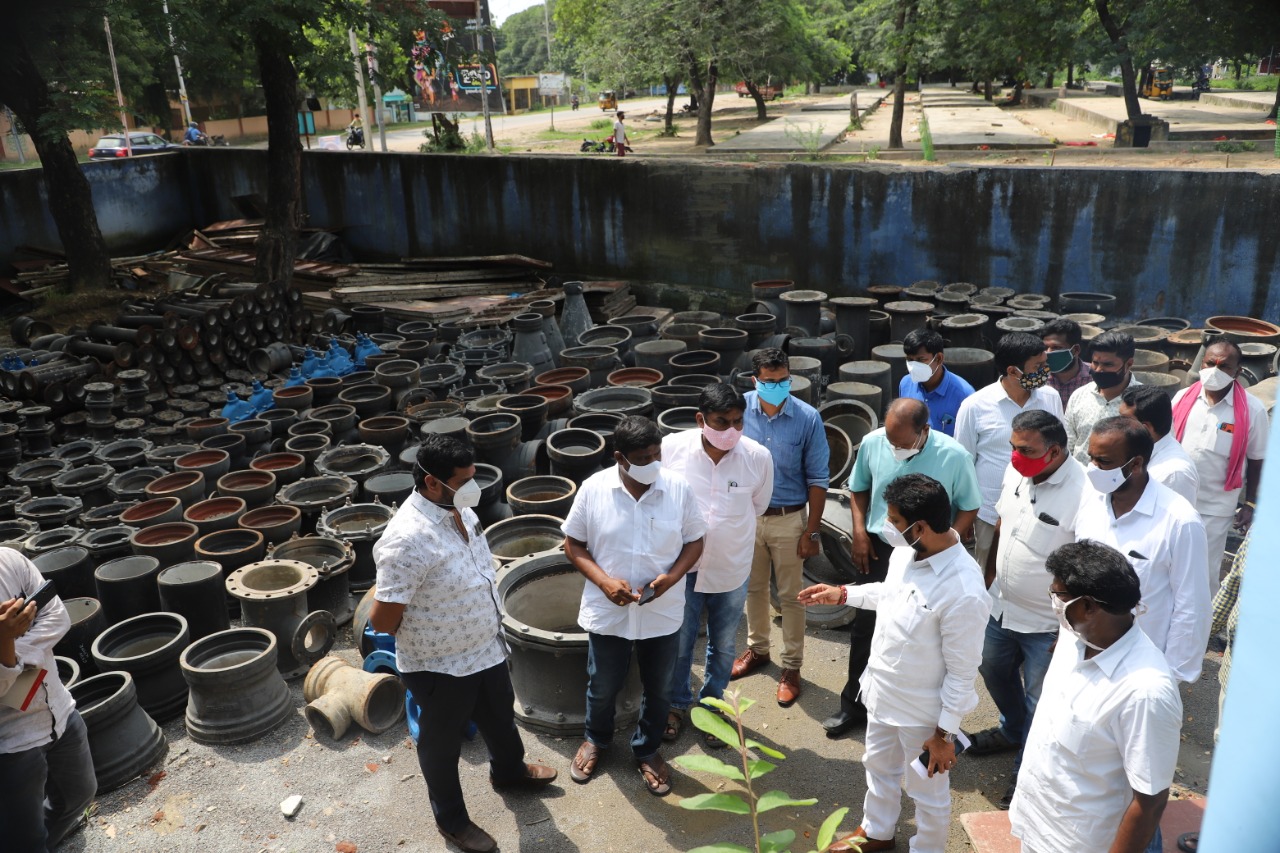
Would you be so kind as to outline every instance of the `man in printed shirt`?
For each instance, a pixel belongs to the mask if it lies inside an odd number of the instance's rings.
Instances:
[[[1049,386],[1059,393],[1064,412],[1074,391],[1092,381],[1091,369],[1081,357],[1083,338],[1081,325],[1067,318],[1058,318],[1046,324],[1039,333],[1047,348],[1048,365],[1051,372]]]
[[[96,791],[96,779],[84,723],[67,688],[60,682],[52,648],[70,628],[70,619],[60,599],[56,597],[40,609],[30,598],[46,580],[29,560],[11,548],[0,548],[0,696],[8,691],[26,666],[42,667],[48,673],[24,712],[0,704],[0,848],[17,853],[42,853],[54,850],[82,821]]]
[[[690,486],[684,479],[662,470],[661,432],[651,420],[636,415],[622,419],[613,433],[615,466],[594,474],[582,484],[564,524],[566,557],[585,578],[577,623],[588,632],[588,676],[585,736],[569,772],[580,785],[589,782],[614,735],[616,698],[624,685],[634,653],[643,689],[639,721],[631,739],[632,751],[648,792],[661,797],[670,792],[670,769],[659,752],[670,706],[672,678],[684,613],[685,575],[701,557],[706,526]]]
[[[1092,381],[1078,388],[1072,395],[1067,405],[1064,417],[1071,453],[1083,464],[1087,463],[1091,428],[1100,420],[1118,415],[1123,393],[1131,387],[1139,387],[1142,383],[1133,376],[1132,369],[1136,349],[1134,339],[1127,333],[1112,330],[1097,336],[1090,344]]]
[[[679,735],[685,712],[695,701],[690,682],[693,652],[702,615],[707,614],[706,664],[699,698],[722,698],[734,658],[734,646],[745,600],[758,516],[768,508],[773,486],[773,464],[768,450],[743,434],[744,397],[729,383],[706,385],[701,394],[696,428],[667,435],[662,442],[664,468],[684,478],[690,484],[708,529],[701,559],[686,576],[684,621],[680,632],[680,647],[673,674],[671,710],[663,740],[675,740]],[[703,738],[712,748],[723,745],[718,738]]]
[[[514,695],[506,662],[508,649],[501,635],[501,618],[490,551],[473,510],[481,494],[471,449],[452,437],[431,434],[424,439],[414,469],[415,490],[389,523],[374,549],[378,582],[369,621],[376,630],[396,636],[396,661],[401,678],[421,708],[418,756],[439,833],[468,853],[487,853],[498,848],[493,838],[471,821],[463,797],[458,771],[463,729],[469,720],[475,723],[490,752],[490,780],[495,788],[543,788],[558,775],[551,767],[524,761],[524,747],[514,721]]]
[[[982,652],[983,632],[991,605],[979,568],[951,526],[951,506],[945,490],[939,482],[919,473],[896,478],[884,491],[888,509],[883,535],[895,545],[885,582],[837,587],[820,584],[804,589],[799,598],[806,604],[849,604],[878,610],[871,660],[862,677],[862,695],[869,713],[863,761],[868,781],[863,820],[855,832],[829,850],[872,853],[895,849],[904,773],[906,792],[915,800],[917,832],[909,847],[915,853],[945,853],[952,806],[948,772],[956,763],[955,739],[962,720],[978,703],[975,682]],[[923,750],[928,753],[925,776],[908,767]],[[859,836],[867,839],[856,847],[851,844]]]
[[[1013,835],[1021,839],[1023,853],[1074,853],[1085,850],[1115,853],[1159,853],[1163,846],[1158,823],[1165,807],[1178,757],[1182,708],[1175,678],[1163,654],[1136,623],[1134,611],[1143,595],[1137,574],[1118,550],[1087,540],[1063,546],[1049,556],[1046,565],[1052,578],[1047,592],[1062,628],[1027,742],[1026,751],[1010,813]]]

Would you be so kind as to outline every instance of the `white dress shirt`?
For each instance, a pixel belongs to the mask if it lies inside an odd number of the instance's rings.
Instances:
[[[471,509],[459,510],[470,537],[464,540],[451,513],[414,491],[392,518],[372,551],[376,565],[376,600],[406,605],[396,636],[396,667],[402,672],[428,671],[460,677],[481,672],[505,661],[508,649],[501,635],[501,610],[498,602],[492,557],[477,516]]]
[[[1086,491],[1076,521],[1077,540],[1091,539],[1113,547],[1127,558],[1139,577],[1145,612],[1136,622],[1164,654],[1170,668],[1181,681],[1193,682],[1199,677],[1210,628],[1211,606],[1207,573],[1206,537],[1204,525],[1194,508],[1179,495],[1151,479],[1133,509],[1118,519],[1113,514],[1110,497],[1091,488]]]
[[[721,593],[738,589],[748,579],[753,558],[757,518],[769,508],[773,487],[773,458],[764,446],[745,436],[716,463],[708,455],[703,445],[701,429],[687,429],[666,436],[662,442],[662,469],[680,475],[690,485],[707,528],[702,556],[688,576],[698,593]]]
[[[27,665],[45,669],[48,673],[25,712],[0,705],[0,754],[15,753],[46,745],[64,733],[68,717],[75,706],[70,693],[59,679],[53,649],[70,627],[70,619],[60,598],[55,596],[48,605],[38,610],[35,620],[25,634],[15,639],[16,667],[0,666],[0,694],[7,692]],[[31,561],[12,548],[0,548],[0,601],[31,597],[45,580]]]
[[[927,559],[915,561],[915,550],[903,546],[892,551],[885,581],[845,587],[849,605],[878,611],[869,662],[860,680],[861,697],[873,719],[896,726],[936,726],[950,732],[958,732],[963,717],[978,705],[975,685],[991,603],[980,569],[956,536],[957,544]]]
[[[1009,463],[1012,420],[1024,411],[1043,410],[1061,419],[1063,412],[1060,395],[1048,385],[1032,391],[1027,403],[1021,406],[1011,399],[999,380],[977,391],[962,402],[957,416],[955,437],[975,458],[977,476],[983,499],[978,518],[994,526],[997,519],[995,504],[999,498],[1005,470]]]
[[[1084,466],[1069,456],[1059,468],[1042,483],[1037,484],[1021,475],[1010,465],[1006,471],[997,510],[1000,520],[1000,530],[995,577],[989,591],[992,598],[991,617],[1001,620],[1002,628],[1021,633],[1057,633],[1059,624],[1046,592],[1050,578],[1045,569],[1045,559],[1057,548],[1076,541],[1076,517],[1084,491],[1094,491],[1086,479]],[[1042,520],[1041,515],[1054,519],[1057,525]]]
[[[671,569],[685,544],[702,539],[707,529],[691,488],[684,479],[662,469],[657,480],[636,500],[624,486],[616,465],[596,473],[583,482],[561,530],[569,537],[585,543],[595,562],[611,577],[625,580],[637,592]],[[578,622],[588,632],[637,640],[668,635],[678,630],[683,622],[685,581],[683,577],[659,597],[642,606],[634,602],[622,608],[609,600],[595,584],[584,583]]]
[[[1158,649],[1142,631],[1134,628],[1105,650],[1086,661],[1082,642],[1064,633],[1050,662],[1027,741],[1010,814],[1013,835],[1023,841],[1023,849],[1043,853],[1076,853],[1083,850],[1104,851],[1110,848],[1135,791],[1152,796],[1170,787],[1178,758],[1182,707],[1174,678]]]
[[[1095,381],[1080,387],[1072,394],[1065,411],[1064,421],[1072,454],[1083,464],[1088,464],[1088,444],[1093,425],[1102,419],[1118,415],[1124,391],[1131,387],[1137,387],[1143,385],[1131,372],[1129,383],[1119,390],[1115,397],[1108,401],[1098,390]]]
[[[1165,485],[1183,497],[1195,507],[1197,500],[1199,478],[1195,463],[1171,432],[1155,443],[1151,459],[1148,465],[1148,471],[1151,477]]]
[[[1189,414],[1181,443],[1195,464],[1199,480],[1198,498],[1194,503],[1201,515],[1233,517],[1241,489],[1226,491],[1225,486],[1235,421],[1234,402],[1234,389],[1229,388],[1221,401],[1212,407],[1203,393],[1198,397]],[[1249,434],[1246,446],[1247,460],[1264,459],[1270,427],[1270,422],[1264,403],[1254,395],[1245,393],[1249,417]],[[1174,407],[1188,393],[1190,389],[1183,389],[1174,397]]]

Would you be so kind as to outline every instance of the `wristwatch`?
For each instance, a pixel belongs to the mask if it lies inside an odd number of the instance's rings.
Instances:
[[[809,539],[816,542],[820,540],[820,531],[816,531],[808,535]]]
[[[939,728],[937,729],[945,743],[954,743],[956,739],[956,734],[952,732],[942,730]]]

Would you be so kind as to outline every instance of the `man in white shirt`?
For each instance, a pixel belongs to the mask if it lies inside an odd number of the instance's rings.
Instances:
[[[996,507],[999,518],[985,574],[992,598],[991,616],[987,624],[980,674],[1000,713],[1000,725],[972,734],[970,752],[975,755],[1017,750],[1011,782],[998,805],[1007,809],[1015,788],[1026,741],[1058,632],[1058,621],[1045,594],[1045,560],[1056,548],[1075,541],[1076,516],[1084,491],[1089,488],[1083,466],[1066,452],[1066,431],[1059,419],[1044,411],[1028,411],[1014,417],[1011,442],[1012,457]]]
[[[1163,653],[1176,678],[1193,683],[1200,675],[1210,624],[1210,599],[1205,571],[1205,530],[1198,514],[1182,497],[1150,477],[1147,468],[1154,443],[1144,426],[1129,418],[1113,417],[1095,423],[1089,442],[1090,463],[1085,472],[1094,489],[1084,495],[1076,520],[1076,540],[1092,539],[1116,549],[1132,564],[1140,580],[1144,610],[1136,622]]]
[[[628,150],[628,139],[624,121],[625,115],[622,111],[618,111],[615,116],[615,120],[613,124],[613,136],[616,155],[619,157],[624,157]]]
[[[1013,835],[1021,839],[1023,853],[1074,853],[1085,850],[1119,853],[1156,853],[1163,849],[1159,826],[1178,758],[1182,707],[1176,683],[1159,649],[1136,624],[1132,613],[1142,597],[1138,576],[1118,551],[1097,542],[1083,541],[1055,550],[1046,563],[1052,578],[1048,593],[1063,627],[1029,736],[1017,790],[1010,813]]]
[[[29,560],[11,548],[0,548],[0,696],[9,690],[27,665],[46,669],[43,689],[36,690],[25,712],[0,704],[0,828],[3,832],[2,848],[17,851],[51,851],[84,820],[84,814],[96,792],[96,779],[88,743],[87,730],[71,696],[59,677],[53,649],[71,625],[64,603],[56,596],[41,608],[31,598],[46,580]]]
[[[1123,392],[1130,387],[1141,385],[1131,373],[1136,346],[1132,336],[1122,332],[1109,331],[1095,337],[1090,344],[1092,382],[1076,389],[1067,405],[1064,420],[1072,454],[1083,464],[1087,463],[1090,432],[1094,423],[1104,418],[1117,416]]]
[[[413,469],[416,488],[388,524],[374,548],[377,576],[375,600],[369,618],[375,630],[395,635],[397,670],[419,705],[422,731],[416,750],[439,833],[467,853],[488,853],[498,848],[495,840],[471,820],[464,799],[458,772],[463,728],[473,720],[490,753],[490,780],[495,788],[542,788],[556,779],[556,771],[546,765],[525,762],[524,746],[514,720],[514,694],[506,661],[509,651],[504,639],[491,554],[473,509],[481,497],[471,447],[449,436],[431,435],[424,438]]]
[[[684,478],[690,485],[707,528],[702,556],[685,578],[685,610],[679,636],[679,648],[672,679],[672,699],[664,741],[678,738],[686,710],[696,701],[690,684],[693,653],[703,612],[707,620],[707,647],[703,682],[698,698],[722,698],[735,656],[736,632],[742,617],[754,549],[756,520],[769,506],[773,485],[773,461],[768,449],[742,434],[746,402],[741,392],[727,382],[704,387],[695,418],[699,428],[679,431],[662,439],[662,458],[665,469]],[[709,736],[703,740],[712,748],[723,745],[719,739]]]
[[[661,432],[647,417],[631,416],[620,421],[613,434],[615,466],[592,475],[582,484],[564,525],[566,557],[586,579],[577,622],[589,635],[585,737],[571,765],[571,777],[580,784],[589,781],[614,736],[615,701],[627,678],[634,652],[643,689],[639,722],[631,738],[632,751],[649,792],[662,797],[670,791],[670,769],[659,752],[670,706],[672,678],[684,613],[685,575],[702,555],[706,526],[693,493],[685,479],[661,470]]]
[[[960,405],[954,438],[974,456],[982,502],[974,528],[974,556],[980,567],[986,565],[997,518],[995,506],[1009,461],[1009,440],[1013,418],[1022,411],[1041,410],[1060,418],[1063,413],[1059,394],[1047,385],[1050,376],[1045,343],[1037,336],[1023,332],[1010,332],[1001,337],[993,352],[998,380],[974,393]]]
[[[856,832],[828,849],[869,853],[894,849],[903,786],[915,802],[917,834],[909,843],[913,853],[945,853],[951,810],[948,772],[957,762],[954,741],[962,720],[978,704],[975,682],[981,656],[982,632],[991,609],[980,570],[951,526],[951,504],[941,483],[923,474],[908,474],[889,483],[884,496],[889,508],[883,534],[896,546],[884,582],[843,586],[813,585],[799,593],[804,604],[846,604],[878,610],[871,658],[861,678],[862,696],[869,713],[863,762],[868,777],[863,818]],[[925,776],[908,767],[924,749],[928,754]],[[851,841],[860,836],[867,839],[855,848]]]
[[[1179,494],[1194,506],[1197,499],[1199,479],[1194,462],[1171,433],[1172,423],[1172,409],[1170,397],[1163,391],[1153,386],[1128,387],[1121,397],[1120,416],[1133,418],[1145,426],[1155,442],[1148,471],[1151,477]]]
[[[1173,403],[1173,433],[1195,464],[1199,480],[1195,505],[1205,524],[1207,535],[1207,564],[1211,593],[1217,590],[1221,576],[1221,564],[1228,534],[1233,521],[1246,530],[1252,521],[1270,427],[1266,409],[1261,400],[1245,391],[1238,381],[1241,353],[1239,346],[1232,341],[1220,340],[1206,348],[1198,380],[1175,396]],[[1237,507],[1243,493],[1244,505]]]

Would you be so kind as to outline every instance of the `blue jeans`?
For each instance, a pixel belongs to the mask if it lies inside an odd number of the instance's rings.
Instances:
[[[96,780],[88,743],[87,729],[78,712],[73,710],[61,737],[47,744],[20,752],[0,754],[0,823],[4,830],[3,848],[18,853],[42,853],[53,850],[81,821],[97,790]]]
[[[982,661],[980,671],[987,689],[1000,712],[1000,728],[1006,738],[1015,744],[1024,744],[1041,691],[1045,675],[1051,659],[1050,649],[1057,633],[1021,633],[1004,628],[993,616],[986,627]],[[1020,765],[1023,752],[1019,749],[1014,766],[1015,775]]]
[[[728,683],[735,654],[735,641],[747,595],[748,580],[735,590],[717,593],[698,593],[693,588],[696,582],[696,574],[690,574],[686,585],[684,620],[679,633],[679,648],[674,667],[671,686],[671,705],[673,709],[686,710],[696,702],[691,687],[691,665],[702,612],[707,612],[707,638],[706,659],[703,683],[698,698],[721,698]]]
[[[1153,839],[1143,853],[1163,853],[1163,849],[1162,834],[1159,825],[1157,825]]]
[[[680,631],[639,641],[614,636],[589,633],[586,723],[586,739],[597,746],[607,749],[612,739],[615,727],[616,699],[627,679],[633,648],[636,653],[639,673],[643,690],[639,720],[630,745],[637,760],[648,760],[658,752],[670,707],[672,674],[678,649]]]

